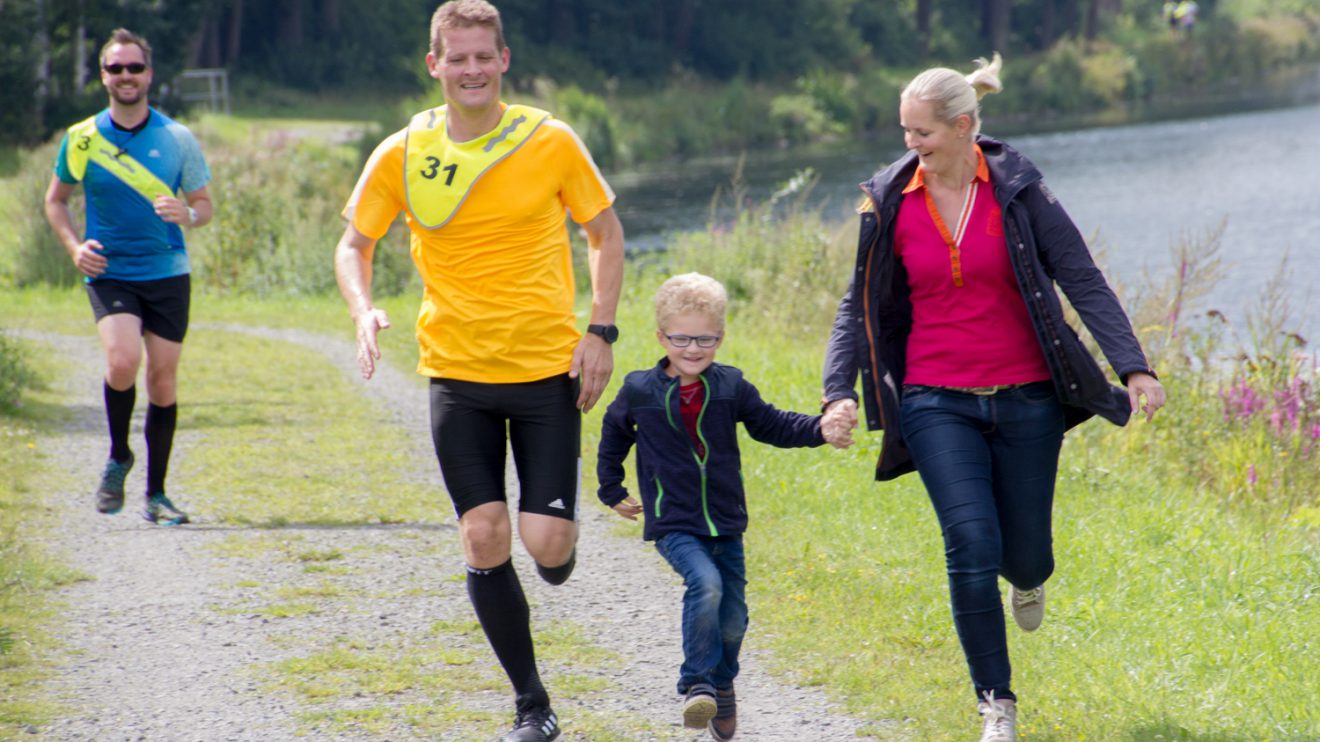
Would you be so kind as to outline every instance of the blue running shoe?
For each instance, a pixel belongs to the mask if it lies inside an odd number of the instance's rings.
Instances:
[[[120,462],[112,458],[108,459],[96,495],[96,505],[99,513],[112,515],[121,511],[124,501],[124,483],[127,475],[134,463],[134,457],[131,452],[126,461]]]
[[[143,512],[144,519],[150,522],[168,526],[184,524],[190,522],[187,514],[177,508],[163,492],[157,492],[148,496]]]

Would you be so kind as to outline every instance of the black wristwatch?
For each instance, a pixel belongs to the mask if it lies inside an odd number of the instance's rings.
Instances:
[[[594,334],[602,338],[606,343],[611,344],[615,343],[618,339],[619,333],[617,326],[613,324],[589,324],[585,330],[589,333]]]

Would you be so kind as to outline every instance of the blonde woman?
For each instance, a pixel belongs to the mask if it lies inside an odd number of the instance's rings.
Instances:
[[[1096,414],[1121,426],[1140,408],[1149,418],[1164,404],[1164,394],[1113,292],[1094,263],[1082,237],[1031,161],[1005,143],[980,135],[980,96],[1001,90],[999,55],[967,76],[947,68],[928,69],[912,80],[900,95],[900,121],[909,153],[867,181],[856,269],[836,315],[824,371],[825,435],[856,427],[859,375],[869,428],[885,431],[876,476],[885,481],[916,469],[922,478],[943,532],[953,617],[983,720],[982,742],[1009,742],[1016,739],[1017,696],[1013,692],[999,577],[1009,582],[1010,610],[1022,630],[1034,631],[1044,619],[1046,581],[1053,571],[1051,510],[1060,447],[1065,430]],[[1113,385],[1065,321],[1056,286],[1068,297],[1126,389]]]

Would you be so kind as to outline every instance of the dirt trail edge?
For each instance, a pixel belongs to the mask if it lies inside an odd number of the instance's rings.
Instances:
[[[272,641],[272,636],[305,637],[353,628],[372,636],[419,635],[438,619],[471,620],[456,533],[450,525],[389,526],[298,530],[298,538],[344,550],[346,563],[367,559],[362,578],[370,605],[277,619],[241,608],[252,601],[242,585],[278,586],[297,578],[298,566],[271,560],[227,559],[215,545],[239,533],[270,536],[270,531],[201,524],[176,528],[151,527],[137,515],[138,498],[131,488],[124,512],[112,518],[95,513],[90,494],[104,461],[105,439],[98,369],[103,363],[94,338],[29,333],[25,336],[47,344],[84,371],[58,382],[76,413],[62,434],[45,447],[53,462],[71,468],[75,489],[53,493],[49,503],[60,519],[51,548],[71,566],[93,578],[62,590],[66,630],[48,689],[53,698],[72,708],[72,715],[30,732],[29,740],[196,740],[417,739],[419,732],[403,723],[377,735],[350,734],[307,721],[308,708],[292,693],[276,690],[253,668],[306,653],[295,641]],[[583,639],[624,659],[604,668],[575,664],[572,673],[603,680],[607,689],[591,710],[638,720],[636,741],[709,739],[681,726],[674,684],[680,660],[681,583],[649,544],[610,533],[614,517],[584,490],[577,571],[564,586],[550,587],[537,578],[526,553],[518,546],[514,559],[532,605],[534,628],[540,632],[559,623],[577,629]],[[796,686],[768,674],[765,650],[758,649],[754,614],[738,682],[740,706],[738,739],[761,742],[821,742],[856,739],[864,723],[838,712],[818,690]],[[198,324],[197,330],[245,333],[298,346],[300,352],[316,354],[351,379],[416,441],[416,475],[437,483],[437,523],[449,523],[449,510],[431,452],[425,383],[415,375],[382,365],[371,382],[360,381],[351,342],[299,331]],[[506,714],[512,701],[507,690],[476,695],[481,711]],[[185,428],[176,440],[175,458],[183,459],[194,442]],[[562,708],[566,741],[587,739],[574,734],[571,708]],[[362,702],[349,695],[329,702],[332,707],[350,709]],[[435,543],[429,550],[416,548],[419,537]],[[140,441],[141,409],[132,434]],[[480,662],[495,666],[487,648]],[[421,583],[436,594],[417,595]]]

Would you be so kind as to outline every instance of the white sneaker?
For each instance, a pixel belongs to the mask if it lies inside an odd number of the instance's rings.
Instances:
[[[1044,585],[1028,590],[1020,590],[1010,585],[1010,604],[1013,617],[1018,626],[1025,631],[1034,631],[1040,626],[1043,620],[1045,609],[1045,596]]]
[[[987,691],[984,695],[986,699],[978,704],[978,712],[983,716],[983,730],[979,742],[1016,742],[1016,702],[996,701],[992,691]]]

